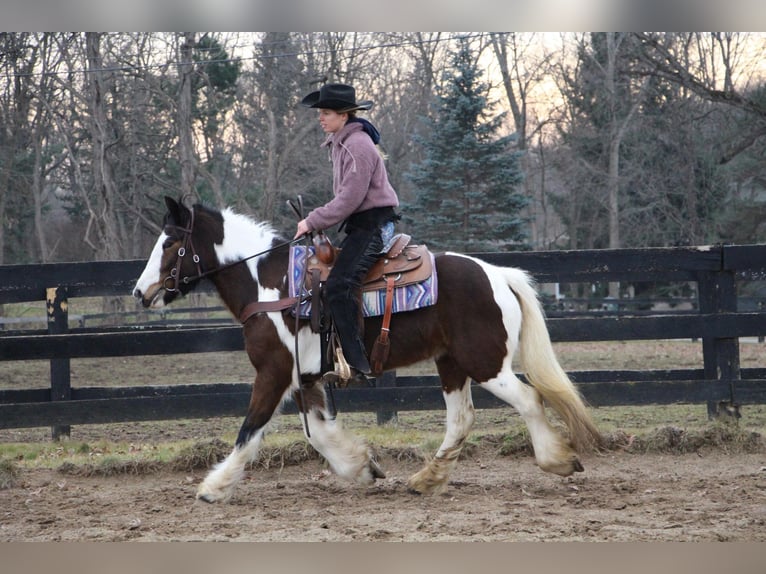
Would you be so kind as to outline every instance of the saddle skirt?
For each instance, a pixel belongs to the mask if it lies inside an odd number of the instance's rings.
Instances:
[[[371,268],[363,282],[362,291],[362,312],[365,317],[384,315],[386,300],[386,278],[394,277],[393,304],[392,313],[410,311],[435,304],[438,296],[438,284],[433,255],[425,245],[407,245],[389,252],[381,257]],[[295,245],[290,248],[289,273],[289,293],[290,297],[301,296],[305,299],[298,310],[302,319],[311,317],[313,282],[312,276],[316,276],[320,283],[325,282],[332,268],[318,259],[313,246]],[[304,286],[299,286],[301,277],[305,277]]]

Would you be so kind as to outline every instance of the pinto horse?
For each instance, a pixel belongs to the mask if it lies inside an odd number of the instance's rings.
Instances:
[[[602,440],[579,393],[556,360],[536,291],[528,275],[523,270],[495,266],[465,255],[447,252],[434,257],[439,286],[436,304],[412,311],[395,313],[390,322],[390,350],[383,370],[391,370],[433,357],[437,367],[447,411],[445,437],[434,457],[407,481],[411,491],[430,495],[444,491],[475,418],[470,388],[472,380],[515,408],[527,424],[537,463],[542,470],[565,476],[584,470],[577,455],[598,447]],[[204,276],[212,282],[225,305],[235,317],[240,317],[245,307],[257,301],[266,304],[260,312],[243,315],[245,348],[256,372],[248,410],[231,453],[210,471],[198,488],[196,497],[209,503],[230,498],[248,463],[256,457],[267,425],[285,400],[292,398],[300,411],[307,439],[338,475],[366,486],[384,476],[364,441],[345,430],[330,412],[320,375],[320,336],[312,331],[308,320],[296,321],[289,309],[281,311],[275,302],[287,298],[289,245],[268,223],[257,222],[228,208],[220,211],[201,205],[188,207],[166,197],[167,211],[161,233],[132,294],[146,307],[160,308],[192,290]],[[369,353],[381,328],[381,317],[365,318],[364,339]],[[567,426],[568,438],[553,428],[545,414],[546,402]],[[512,359],[518,345],[522,366],[529,383],[522,382],[512,371]]]

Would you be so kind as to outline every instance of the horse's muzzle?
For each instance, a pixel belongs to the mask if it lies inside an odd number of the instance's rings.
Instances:
[[[140,301],[141,305],[145,308],[149,308],[155,305],[156,300],[161,293],[161,290],[158,290],[154,297],[145,297],[145,294],[139,289],[137,288],[133,290],[133,297]]]

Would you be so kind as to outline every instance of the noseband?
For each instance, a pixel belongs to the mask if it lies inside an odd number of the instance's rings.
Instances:
[[[179,279],[185,284],[189,284],[192,280],[200,278],[204,276],[201,265],[199,256],[196,252],[192,239],[192,235],[195,215],[193,208],[189,210],[190,214],[190,220],[188,228],[181,227],[176,225],[175,228],[183,232],[183,245],[179,248],[177,261],[175,266],[170,273],[163,281],[163,289],[169,292],[175,292],[179,291],[178,286]],[[188,251],[191,253],[193,262],[196,266],[197,272],[197,277],[184,276],[181,280],[180,277],[180,272],[183,260]],[[168,286],[171,280],[175,283],[172,288]]]

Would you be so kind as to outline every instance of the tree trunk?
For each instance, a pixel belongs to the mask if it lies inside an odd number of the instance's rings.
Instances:
[[[120,247],[121,239],[117,223],[117,191],[113,176],[112,166],[106,150],[113,144],[109,131],[104,95],[106,91],[104,79],[104,67],[101,52],[101,33],[86,33],[86,49],[88,65],[88,89],[90,113],[90,131],[93,148],[93,156],[92,169],[94,200],[89,227],[95,226],[97,241],[94,246],[101,257],[107,260],[119,259],[122,255]]]
[[[270,221],[274,219],[276,214],[276,199],[278,195],[278,164],[279,160],[277,122],[274,114],[271,109],[267,109],[266,114],[268,125],[268,149],[266,171],[266,182],[260,209],[263,218]]]
[[[38,105],[38,119],[39,123],[34,131],[34,157],[32,189],[34,210],[34,224],[40,256],[41,262],[45,263],[49,262],[49,253],[42,213],[43,209],[44,179],[44,171],[45,167],[42,160],[42,127],[43,125],[40,118],[45,115],[42,111],[42,105]]]
[[[180,189],[182,196],[187,194],[195,197],[195,169],[196,165],[194,149],[192,118],[192,82],[193,72],[192,52],[195,41],[195,33],[187,32],[182,35],[183,42],[180,47],[180,53],[179,74],[180,78],[178,100],[177,124],[179,149],[179,160],[181,168],[181,174]]]

